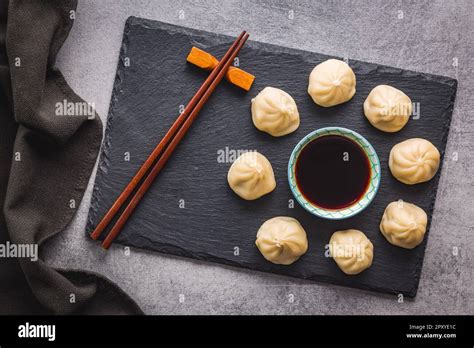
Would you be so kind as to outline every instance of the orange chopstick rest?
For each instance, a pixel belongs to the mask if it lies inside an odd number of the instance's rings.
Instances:
[[[196,47],[192,47],[191,51],[187,57],[188,62],[201,68],[208,71],[211,71],[218,65],[219,61],[215,57],[208,53]],[[253,83],[255,76],[240,69],[236,67],[230,66],[226,74],[226,79],[233,84],[247,91],[249,91]]]

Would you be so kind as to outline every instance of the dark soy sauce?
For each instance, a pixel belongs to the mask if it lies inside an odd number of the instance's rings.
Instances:
[[[327,135],[315,139],[306,145],[298,156],[295,169],[296,181],[299,190],[308,201],[319,207],[329,209],[339,209],[347,207],[358,201],[364,194],[368,188],[371,172],[369,161],[364,151],[357,143],[350,139],[339,135]]]

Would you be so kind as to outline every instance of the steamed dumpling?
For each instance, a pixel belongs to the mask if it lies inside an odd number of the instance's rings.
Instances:
[[[343,61],[335,59],[329,59],[329,60],[322,62],[313,69],[309,77],[308,93],[316,104],[324,107],[328,107],[340,104],[349,101],[355,93],[356,79],[355,75],[352,69]]]
[[[254,200],[274,190],[276,186],[273,170],[271,165],[267,158],[261,154],[255,151],[251,151],[243,154],[234,161],[228,172],[228,177],[227,177],[229,185],[234,192],[242,198],[248,200]]]
[[[337,231],[336,230],[331,237],[329,244],[330,254],[340,269],[345,273],[351,275],[357,274],[370,267],[373,259],[373,245],[363,232],[353,229]]]
[[[410,98],[403,92],[391,86],[385,85],[380,85],[372,89],[363,105],[364,109],[364,113],[366,117],[372,125],[380,130],[387,132],[396,132],[403,128],[408,121],[412,111],[412,103]]]
[[[307,235],[301,224],[295,219],[290,217],[280,216],[268,220],[262,224],[257,233],[256,245],[266,260],[276,264],[288,265],[294,262],[307,251],[308,247]]]
[[[385,210],[380,225],[380,231],[390,243],[404,248],[411,249],[419,245],[423,240],[427,224],[427,215],[423,209],[413,204],[404,202],[400,200],[397,202],[393,202],[388,205]]]
[[[393,176],[398,180],[406,184],[411,185],[428,181],[433,178],[439,168],[440,160],[440,154],[436,147],[429,141],[421,138],[413,138],[404,141],[393,146],[389,158],[389,167]]]
[[[300,121],[299,113],[294,99],[287,93],[281,89],[270,87],[266,87],[254,98],[252,100],[251,110],[253,123],[257,129],[268,133],[276,137],[282,136],[290,133],[294,131],[299,127]]]

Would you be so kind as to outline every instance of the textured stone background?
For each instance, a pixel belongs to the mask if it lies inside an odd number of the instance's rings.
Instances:
[[[107,253],[83,235],[93,180],[70,227],[43,247],[43,255],[48,263],[61,268],[79,268],[92,270],[108,276],[134,298],[147,314],[157,314],[474,314],[474,179],[474,111],[473,61],[474,45],[474,5],[469,1],[337,1],[333,0],[319,1],[140,1],[84,0],[79,2],[75,25],[59,56],[57,64],[74,90],[85,99],[94,103],[104,122],[107,114],[125,19],[132,15],[235,36],[243,29],[250,31],[251,39],[301,49],[341,56],[457,78],[459,82],[457,98],[419,290],[416,300],[399,303],[396,297],[323,284],[318,284],[132,249],[128,257],[122,246],[114,246]]]

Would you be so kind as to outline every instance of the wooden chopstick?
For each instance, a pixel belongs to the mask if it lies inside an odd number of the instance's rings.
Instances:
[[[135,189],[144,176],[149,170],[170,140],[176,133],[179,128],[191,112],[207,89],[218,74],[220,69],[216,68],[210,74],[171,127],[140,168],[135,175],[104,216],[90,235],[92,239],[97,240],[103,231],[113,219],[122,206],[126,201],[130,195]],[[244,30],[231,46],[222,59],[223,63],[220,67],[222,68],[223,65],[245,34]]]
[[[214,69],[198,91],[188,104],[183,112],[177,119],[160,142],[155,148],[147,159],[99,223],[91,234],[91,238],[97,239],[110,222],[113,220],[117,213],[162,152],[171,139],[171,142],[163,155],[160,159],[154,166],[122,214],[117,221],[104,241],[102,246],[107,249],[115,238],[152,183],[171,155],[177,145],[184,136],[192,123],[197,116],[200,110],[224,76],[227,70],[249,36],[244,31],[232,45],[222,59],[218,66]]]
[[[143,197],[150,187],[161,170],[165,165],[175,149],[187,132],[191,125],[210,96],[226,74],[227,70],[245,43],[249,36],[248,34],[244,34],[244,37],[238,42],[237,47],[233,50],[228,58],[221,67],[216,77],[211,83],[209,87],[193,109],[191,113],[168,146],[138,189],[127,206],[118,219],[104,240],[101,246],[107,250],[118,235],[129,218]]]
[[[220,70],[216,68],[207,78],[179,116],[162,139],[154,149],[146,160],[116,200],[112,205],[90,235],[90,237],[96,241],[104,230],[112,220],[142,179],[149,170],[170,140],[176,133],[179,128],[194,108],[197,103],[204,94],[212,82],[218,74]],[[222,60],[227,59],[245,34],[244,30],[225,54]]]

